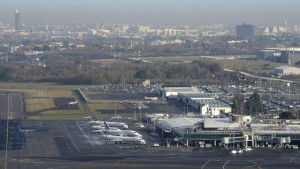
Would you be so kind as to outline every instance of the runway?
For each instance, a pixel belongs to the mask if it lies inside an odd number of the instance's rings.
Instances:
[[[18,92],[0,92],[0,104],[1,102],[0,111],[0,120],[7,120],[7,119],[11,120],[15,119],[14,120],[18,119],[19,120],[24,119],[24,111],[22,94]]]

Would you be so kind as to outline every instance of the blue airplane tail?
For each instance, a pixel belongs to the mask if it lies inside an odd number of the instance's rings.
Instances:
[[[104,121],[105,128],[106,130],[110,130],[110,129],[109,125],[105,122]]]

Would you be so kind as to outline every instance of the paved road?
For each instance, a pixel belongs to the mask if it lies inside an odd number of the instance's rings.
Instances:
[[[0,120],[4,120],[11,119],[9,120],[16,119],[24,119],[24,115],[23,102],[22,94],[17,92],[0,92]]]
[[[224,71],[231,72],[236,72],[236,71],[244,75],[249,77],[261,79],[273,81],[278,81],[290,83],[294,83],[295,81],[288,80],[275,78],[264,77],[250,74],[246,72],[243,72],[238,70],[224,69]]]
[[[96,119],[96,117],[95,116],[90,109],[87,104],[87,103],[78,90],[75,90],[73,91],[75,95],[76,95],[79,100],[79,104],[81,104],[85,112],[86,114],[87,112],[87,116],[89,116],[93,118],[95,121]]]

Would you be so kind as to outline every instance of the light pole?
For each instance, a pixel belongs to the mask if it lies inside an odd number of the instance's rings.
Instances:
[[[134,120],[136,120],[136,109],[135,108],[136,104],[134,104]]]
[[[141,125],[141,109],[143,108],[139,107],[140,113],[139,122]]]
[[[290,83],[287,83],[287,85],[289,88],[289,102],[290,100],[291,94]]]

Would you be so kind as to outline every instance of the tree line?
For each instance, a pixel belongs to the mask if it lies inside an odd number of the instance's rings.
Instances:
[[[171,62],[164,62],[151,64],[147,63],[116,63],[109,65],[102,64],[86,61],[77,60],[75,61],[60,61],[62,62],[53,61],[47,63],[47,67],[31,66],[25,63],[14,64],[6,63],[0,63],[0,81],[5,82],[48,82],[64,84],[86,84],[84,85],[93,84],[121,84],[125,78],[127,83],[140,83],[148,78],[153,82],[157,82],[171,85],[178,84],[176,85],[185,84],[198,83],[206,81],[209,82],[213,81],[216,82],[223,83],[222,79],[231,78],[223,69],[219,64],[206,61],[199,61],[199,60],[188,63],[181,62],[177,63]]]

